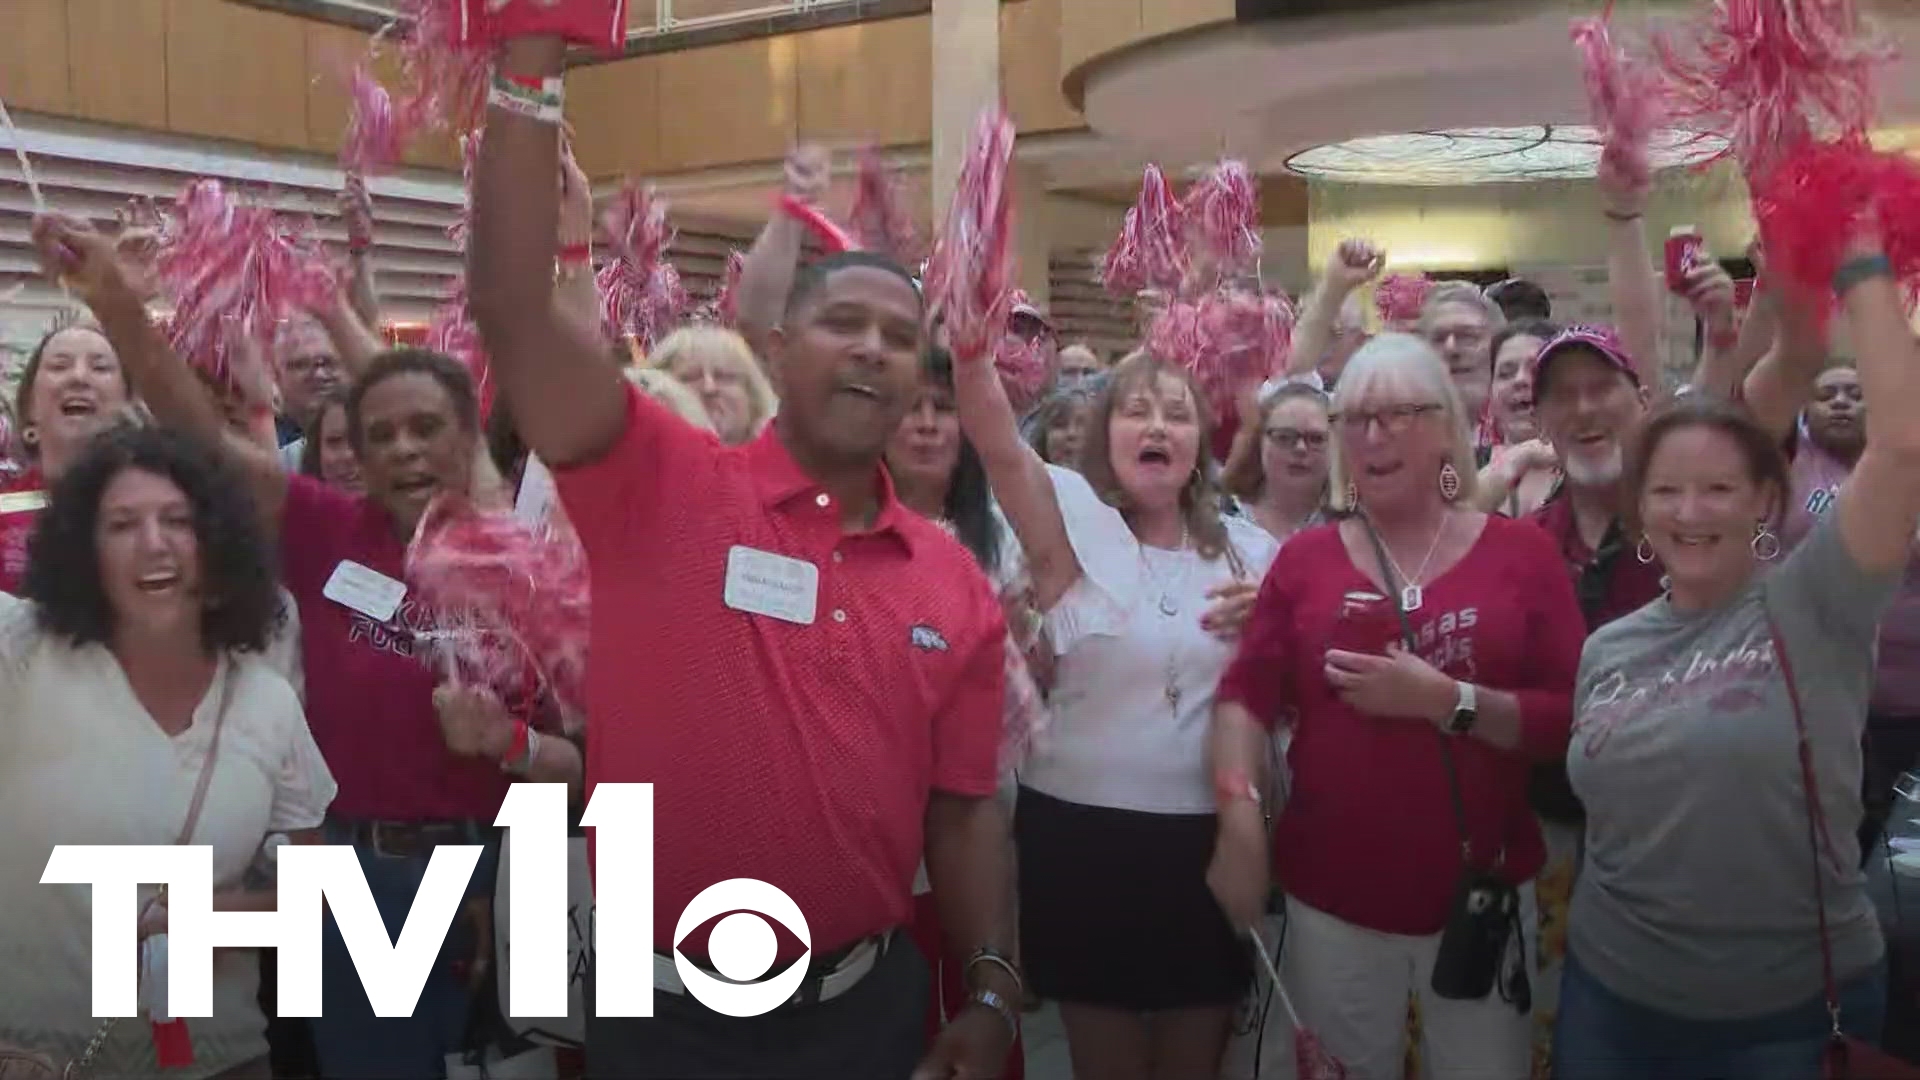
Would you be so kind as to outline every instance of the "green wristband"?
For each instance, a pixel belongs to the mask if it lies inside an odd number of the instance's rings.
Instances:
[[[1893,278],[1896,274],[1890,261],[1883,253],[1855,258],[1845,263],[1835,272],[1832,285],[1835,295],[1842,298],[1858,285],[1867,280],[1875,278]]]

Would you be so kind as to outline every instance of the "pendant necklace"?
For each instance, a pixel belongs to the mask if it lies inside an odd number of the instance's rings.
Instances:
[[[1180,608],[1178,592],[1184,585],[1191,568],[1184,560],[1190,538],[1184,526],[1181,542],[1175,553],[1181,560],[1180,572],[1168,582],[1161,581],[1146,556],[1146,545],[1140,545],[1143,568],[1149,581],[1159,594],[1158,609],[1164,618],[1178,616]],[[1176,625],[1171,628],[1175,635],[1174,644],[1167,657],[1163,695],[1173,713],[1177,715],[1183,693],[1178,683],[1180,650],[1178,635],[1182,629]]]
[[[1382,543],[1382,550],[1386,552],[1389,564],[1404,584],[1400,593],[1400,605],[1403,611],[1410,613],[1419,610],[1422,606],[1424,597],[1422,584],[1428,567],[1436,551],[1439,540],[1444,534],[1447,518],[1444,514],[1427,552],[1414,575],[1408,575],[1400,566],[1388,546]]]

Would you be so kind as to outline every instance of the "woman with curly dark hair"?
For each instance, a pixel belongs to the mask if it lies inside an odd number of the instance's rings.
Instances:
[[[410,907],[437,845],[490,844],[494,820],[512,778],[578,783],[582,773],[579,749],[561,737],[544,738],[488,689],[441,687],[438,669],[421,655],[421,638],[447,621],[415,597],[404,582],[407,545],[427,507],[440,495],[474,497],[484,457],[476,392],[465,365],[439,353],[406,348],[381,353],[355,375],[344,403],[348,437],[359,459],[366,494],[357,495],[285,469],[278,454],[229,430],[206,388],[154,327],[113,246],[83,222],[52,216],[35,219],[34,236],[49,270],[58,270],[93,309],[157,421],[213,444],[251,488],[264,529],[278,537],[281,573],[298,606],[309,721],[316,741],[339,779],[339,793],[323,830],[329,843],[355,845],[377,906],[397,922]],[[321,1074],[334,1078],[439,1076],[446,1056],[463,1044],[470,987],[449,964],[430,975],[412,1018],[377,1018],[335,924],[327,919],[323,939],[324,1001],[311,1025]],[[477,925],[463,919],[448,942],[449,955],[468,954]],[[495,848],[489,847],[469,886],[477,893],[492,886]]]
[[[24,1045],[63,1062],[78,1058],[98,1027],[88,996],[93,912],[89,887],[40,885],[39,877],[56,844],[178,844],[191,822],[190,842],[213,846],[216,910],[274,910],[275,895],[243,884],[270,837],[317,829],[336,790],[292,690],[261,656],[281,617],[279,599],[264,535],[245,488],[209,451],[181,434],[129,427],[97,436],[64,473],[37,523],[22,598],[0,595],[0,736],[10,748],[0,764],[0,880],[0,949],[8,975],[0,981],[0,1041]],[[193,1021],[194,1077],[267,1077],[266,1021],[257,1002],[259,964],[245,951],[220,951],[214,958],[213,1014]],[[116,1025],[92,1066],[94,1076],[154,1075],[159,1069],[145,1024]],[[166,932],[166,909],[156,892],[142,912],[141,937]]]
[[[314,415],[314,429],[316,436],[302,439],[299,472],[354,494],[364,494],[359,464],[347,432],[346,397],[345,389],[335,389],[325,393],[317,402]]]

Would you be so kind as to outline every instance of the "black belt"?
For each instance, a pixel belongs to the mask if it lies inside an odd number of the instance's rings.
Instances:
[[[491,838],[492,828],[478,821],[460,820],[456,821],[329,821],[326,830],[330,839],[340,836],[357,847],[368,847],[378,856],[394,858],[428,857],[440,845],[467,845],[486,844]]]
[[[824,979],[833,974],[855,951],[870,943],[876,948],[875,963],[885,957],[900,936],[898,928],[861,938],[826,953],[814,953],[809,960],[807,974],[788,1005],[816,1005],[821,999]],[[682,955],[689,961],[710,974],[718,975],[707,954],[683,950]]]

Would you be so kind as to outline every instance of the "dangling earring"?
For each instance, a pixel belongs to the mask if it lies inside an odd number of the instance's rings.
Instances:
[[[23,443],[28,446],[33,446],[37,444],[39,436],[36,426],[26,426],[21,430],[20,437]]]
[[[1351,510],[1357,508],[1357,488],[1353,481],[1349,480],[1346,485],[1344,495],[1344,501],[1346,509]]]
[[[1450,503],[1456,501],[1459,496],[1461,488],[1461,479],[1453,464],[1449,461],[1444,463],[1439,473],[1439,488],[1444,500]]]
[[[1643,536],[1638,543],[1635,550],[1635,554],[1638,561],[1643,564],[1649,564],[1654,561],[1655,556],[1647,539]]]
[[[1781,552],[1781,545],[1779,539],[1766,520],[1762,519],[1756,525],[1755,534],[1750,546],[1755,557],[1762,561],[1770,561],[1778,557]]]

